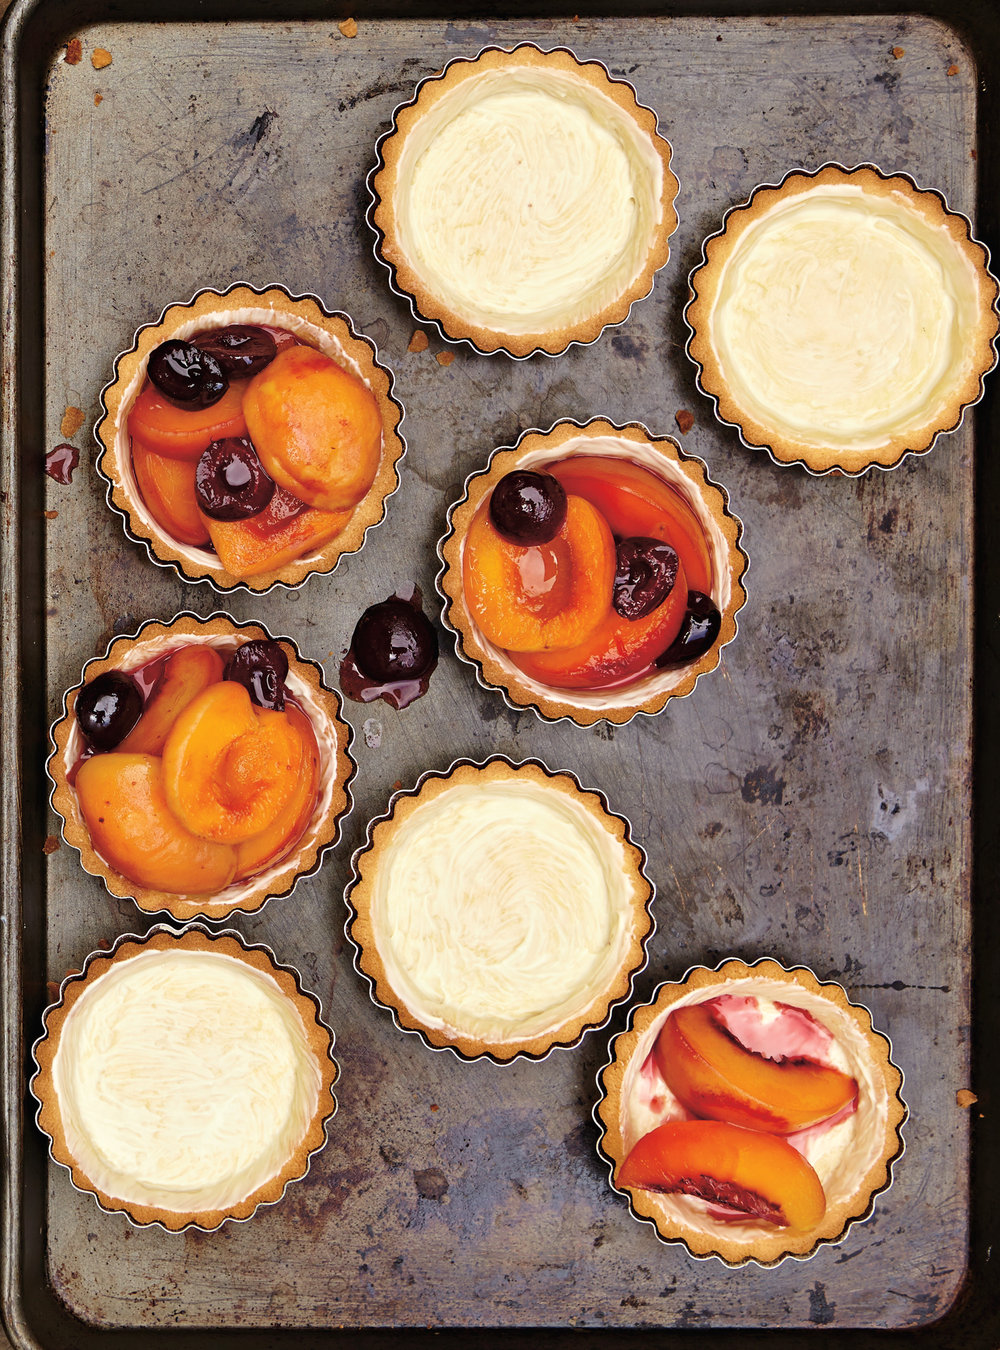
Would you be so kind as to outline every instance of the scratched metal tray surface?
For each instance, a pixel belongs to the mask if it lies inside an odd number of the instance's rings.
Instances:
[[[715,422],[684,353],[686,276],[728,207],[796,165],[868,162],[909,173],[982,225],[980,146],[991,115],[975,23],[963,33],[932,14],[791,16],[582,12],[483,18],[356,11],[356,37],[307,5],[232,10],[221,0],[163,12],[18,0],[7,40],[23,64],[17,141],[8,118],[5,241],[21,250],[8,279],[18,311],[5,314],[9,386],[4,601],[6,726],[4,1319],[15,1346],[352,1344],[360,1327],[380,1343],[415,1343],[424,1327],[464,1345],[490,1333],[604,1345],[637,1328],[643,1344],[754,1343],[764,1327],[808,1340],[819,1327],[858,1343],[872,1328],[974,1344],[995,1310],[978,1272],[990,1223],[970,1186],[970,1135],[985,1107],[970,1106],[972,946],[995,920],[974,915],[974,889],[992,860],[972,855],[974,518],[995,488],[978,455],[992,399],[925,457],[856,479],[780,469]],[[316,876],[237,926],[300,970],[337,1035],[340,1107],[326,1148],[278,1206],[211,1234],[140,1230],[101,1210],[47,1159],[24,1087],[47,989],[99,945],[149,925],[132,903],[111,898],[68,846],[43,851],[55,829],[41,772],[47,723],[87,659],[147,619],[220,608],[217,593],[152,566],[106,507],[89,437],[113,358],[169,302],[237,281],[316,293],[375,341],[406,409],[402,486],[360,553],[297,591],[225,597],[222,608],[294,638],[332,681],[360,610],[412,579],[434,606],[435,544],[466,475],[525,428],[602,415],[676,435],[679,409],[695,416],[681,440],[730,491],[752,563],[738,637],[693,695],[621,728],[548,725],[481,688],[446,640],[427,696],[404,711],[348,703],[359,770],[343,841]],[[464,1063],[396,1030],[354,971],[343,931],[351,855],[396,784],[493,751],[571,770],[631,820],[656,886],[656,932],[635,1000],[693,964],[769,955],[841,982],[892,1040],[910,1110],[903,1157],[871,1220],[806,1262],[731,1271],[661,1243],[609,1189],[591,1113],[608,1031],[538,1063]],[[569,46],[632,82],[674,145],[680,225],[652,294],[593,346],[520,363],[447,346],[431,328],[428,350],[409,352],[415,322],[373,257],[364,186],[378,136],[419,79],[486,43]],[[69,406],[83,409],[80,467],[65,487],[40,472]],[[976,1184],[995,1188],[995,1163],[984,1158]],[[978,1024],[995,1025],[995,1000],[985,998]]]

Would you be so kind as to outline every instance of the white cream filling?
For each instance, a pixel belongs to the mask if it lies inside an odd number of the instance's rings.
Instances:
[[[823,1062],[852,1076],[859,1086],[857,1111],[827,1129],[818,1128],[802,1133],[790,1140],[814,1168],[823,1186],[828,1206],[847,1200],[858,1190],[870,1168],[882,1154],[888,1110],[888,1098],[881,1075],[874,1070],[866,1038],[856,1023],[828,1000],[794,984],[749,977],[696,989],[674,1002],[643,1034],[622,1079],[620,1124],[626,1155],[640,1138],[666,1121],[691,1118],[648,1059],[657,1037],[671,1010],[723,995],[755,998],[765,1020],[778,1015],[777,1002],[804,1009],[831,1031],[834,1037]],[[711,1216],[709,1204],[692,1195],[648,1193],[648,1197],[665,1218],[717,1237],[750,1242],[772,1227],[751,1221],[722,1221]]]
[[[496,1042],[535,1036],[558,1027],[587,1009],[622,967],[633,933],[633,887],[623,863],[622,844],[583,806],[565,793],[523,779],[477,784],[459,784],[420,805],[389,837],[374,880],[370,913],[376,946],[395,994],[426,1026]]]
[[[91,1181],[112,1198],[173,1211],[229,1209],[279,1173],[301,1143],[316,1109],[322,1078],[297,1011],[272,978],[234,958],[216,953],[171,950],[146,952],[113,966],[89,986],[67,1015],[53,1064],[53,1078],[68,1149]]]
[[[874,448],[917,428],[944,401],[965,369],[965,352],[981,316],[975,270],[942,225],[936,228],[899,199],[868,196],[860,187],[830,185],[779,203],[739,239],[726,263],[713,318],[713,341],[726,386],[740,407],[770,430],[828,448]]]
[[[451,310],[472,324],[517,335],[567,326],[600,312],[631,285],[645,264],[652,236],[662,217],[663,164],[649,136],[607,95],[566,72],[525,68],[486,71],[453,87],[414,124],[401,151],[394,201],[399,246],[428,289]]]

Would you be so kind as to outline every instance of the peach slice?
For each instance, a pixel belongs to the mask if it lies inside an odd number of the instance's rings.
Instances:
[[[477,625],[491,643],[511,651],[532,652],[571,647],[585,640],[610,612],[616,564],[614,537],[599,511],[582,497],[568,496],[566,518],[550,544],[525,546],[507,542],[492,525],[485,502],[474,518],[467,533],[463,557],[463,582],[466,600]]]
[[[224,680],[205,689],[179,714],[166,740],[163,753],[164,781],[167,801],[178,819],[194,834],[218,842],[237,844],[269,828],[294,794],[305,751],[302,736],[285,713],[255,708],[244,685]]]
[[[236,867],[236,851],[228,845],[208,841],[189,832],[170,810],[165,794],[161,760],[154,755],[113,752],[94,755],[80,766],[74,785],[93,847],[111,867],[141,887],[177,894],[212,895],[224,889],[233,878]]]
[[[132,436],[132,460],[137,482],[145,502],[157,523],[178,542],[199,547],[209,542],[209,532],[199,511],[195,495],[195,463],[166,456],[151,450],[138,437]]]
[[[745,1048],[722,1024],[708,1004],[696,1004],[675,1009],[665,1021],[654,1047],[655,1062],[668,1087],[687,1109],[697,1115],[785,1135],[819,1123],[849,1106],[857,1097],[858,1085],[852,1077],[834,1068],[806,1059],[773,1060]]]
[[[600,688],[632,678],[651,666],[657,657],[669,647],[679,633],[687,611],[688,587],[682,562],[671,591],[657,608],[639,619],[631,620],[620,615],[612,608],[584,640],[572,647],[546,652],[510,652],[511,660],[531,679],[556,688]]]
[[[148,698],[142,715],[134,728],[117,747],[118,751],[161,755],[170,730],[179,713],[200,693],[210,685],[223,680],[223,660],[211,646],[199,644],[181,648],[166,659],[161,679]]]
[[[741,1211],[755,1220],[800,1231],[812,1230],[825,1214],[826,1202],[822,1184],[809,1162],[782,1138],[717,1120],[667,1121],[640,1139],[617,1170],[616,1186],[690,1195]]]
[[[308,346],[300,345],[283,349],[267,367],[251,380],[242,404],[250,437],[264,466],[276,483],[309,505],[329,512],[356,506],[370,488],[377,472],[382,442],[382,421],[376,397],[364,382],[328,356]]]
[[[304,747],[303,764],[291,797],[269,827],[236,846],[236,880],[255,874],[288,853],[297,842],[308,825],[315,807],[320,778],[320,757],[316,739],[310,719],[292,703],[286,703],[285,714],[302,738]]]
[[[167,457],[194,462],[213,440],[246,435],[246,426],[242,408],[247,381],[234,381],[220,400],[207,409],[184,409],[172,403],[150,383],[144,385],[127,416],[129,434],[141,441],[147,448]]]
[[[567,459],[549,466],[549,470],[563,485],[566,491],[585,497],[601,510],[612,531],[618,538],[647,537],[662,539],[671,544],[678,553],[691,589],[710,596],[713,577],[712,562],[703,528],[695,513],[678,491],[645,467],[620,458],[609,456],[572,456]]]
[[[256,515],[240,521],[219,521],[201,516],[222,566],[233,576],[247,577],[278,569],[311,550],[320,548],[340,533],[353,514],[353,506],[340,511],[321,511],[306,506],[281,488],[277,488],[268,506]]]

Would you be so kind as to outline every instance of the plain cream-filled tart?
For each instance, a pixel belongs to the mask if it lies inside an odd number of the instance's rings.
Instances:
[[[995,363],[997,283],[988,270],[988,251],[971,237],[968,219],[948,209],[938,193],[920,190],[906,175],[887,177],[869,165],[849,171],[829,164],[813,174],[793,172],[776,188],[758,188],[745,205],[728,213],[723,230],[705,242],[704,262],[691,276],[692,299],[685,314],[692,331],[688,352],[699,366],[701,387],[716,399],[720,418],[737,426],[748,444],[766,447],[778,462],[800,462],[814,471],[862,472],[872,464],[891,467],[909,452],[926,452],[937,435],[958,425],[965,407],[980,397],[983,377]]]
[[[355,860],[355,877],[347,897],[352,913],[347,932],[357,948],[357,967],[370,983],[374,1000],[392,1011],[399,1026],[418,1032],[433,1047],[450,1046],[466,1058],[487,1054],[502,1062],[520,1054],[541,1056],[556,1044],[573,1044],[586,1029],[604,1022],[613,1004],[626,996],[652,927],[649,911],[652,889],[642,872],[644,854],[630,839],[626,821],[610,812],[600,794],[583,790],[570,774],[553,774],[534,761],[518,765],[497,758],[481,766],[462,761],[447,776],[427,775],[413,791],[396,796],[387,815],[370,826],[368,843]]]
[[[213,935],[196,927],[180,933],[159,927],[146,940],[122,939],[110,954],[97,953],[64,985],[59,1002],[46,1013],[46,1033],[34,1048],[38,1070],[31,1087],[40,1104],[38,1124],[50,1138],[53,1159],[70,1169],[76,1187],[94,1194],[104,1209],[125,1212],[137,1224],[159,1223],[174,1231],[193,1225],[210,1231],[228,1218],[248,1218],[260,1204],[279,1200],[288,1182],[306,1174],[310,1156],[325,1143],[325,1122],[337,1107],[331,1091],[336,1074],[331,1034],[321,1021],[315,999],[303,992],[294,972],[276,964],[267,949],[247,946],[233,934]]]
[[[656,115],[638,103],[631,85],[611,78],[600,62],[581,62],[564,48],[546,52],[527,44],[508,52],[490,47],[473,61],[458,60],[419,87],[414,100],[397,111],[394,128],[380,144],[370,220],[380,237],[379,254],[421,317],[439,322],[447,338],[469,340],[483,353],[502,349],[519,358],[539,349],[555,355],[572,342],[591,342],[606,324],[622,322],[632,303],[650,292],[654,273],[667,261],[669,236],[678,223],[673,206],[678,182],[670,170],[671,147],[657,132]]]

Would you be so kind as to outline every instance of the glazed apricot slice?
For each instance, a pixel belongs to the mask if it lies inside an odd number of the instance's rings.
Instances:
[[[199,644],[182,648],[167,658],[161,679],[147,699],[144,710],[137,724],[117,747],[119,751],[160,755],[170,730],[180,712],[207,687],[222,680],[224,667],[220,655],[210,646]]]
[[[743,1212],[753,1219],[799,1231],[814,1229],[825,1213],[826,1202],[822,1184],[809,1162],[781,1137],[710,1119],[666,1122],[641,1138],[618,1168],[615,1185],[669,1193],[683,1193]]]
[[[683,565],[679,564],[675,583],[666,599],[648,615],[632,621],[620,615],[612,608],[584,640],[572,647],[546,652],[510,652],[511,660],[530,678],[555,688],[600,688],[630,679],[652,665],[656,658],[669,647],[680,631],[687,609],[688,590]]]
[[[201,547],[209,542],[209,532],[199,511],[195,495],[195,462],[173,458],[153,451],[134,436],[132,442],[132,460],[136,478],[142,496],[157,523],[180,543]]]
[[[305,831],[315,809],[320,777],[320,759],[317,741],[309,718],[293,704],[286,703],[285,714],[302,738],[304,747],[303,762],[292,796],[268,828],[236,845],[236,879],[242,879],[255,874],[290,851]]]
[[[172,403],[150,383],[146,384],[137,397],[129,413],[128,422],[129,434],[143,443],[145,447],[167,457],[195,462],[213,440],[246,435],[246,425],[243,414],[243,397],[247,381],[234,381],[220,400],[208,408],[199,410],[182,408]]]
[[[340,511],[323,511],[308,507],[281,488],[277,488],[267,507],[256,515],[239,521],[217,521],[201,515],[222,566],[233,576],[247,577],[278,569],[312,550],[320,548],[341,532],[353,514],[352,506]]]
[[[113,752],[94,755],[81,765],[75,780],[75,789],[94,850],[115,870],[142,887],[177,894],[215,894],[224,889],[233,878],[236,868],[236,851],[228,845],[208,841],[189,832],[170,810],[164,789],[161,759],[154,755]]]
[[[327,355],[308,346],[300,345],[283,349],[268,366],[250,381],[242,404],[249,434],[263,465],[274,481],[305,503],[328,512],[354,507],[372,486],[381,455],[382,423],[377,400],[366,384]]]
[[[708,546],[701,523],[681,494],[653,472],[631,461],[609,456],[572,456],[547,468],[562,483],[566,491],[585,497],[601,510],[617,538],[648,537],[663,539],[675,548],[685,569],[689,588],[707,595],[712,593],[713,569]]]
[[[687,1109],[697,1115],[780,1134],[789,1134],[821,1122],[850,1106],[857,1099],[858,1085],[852,1077],[834,1068],[808,1059],[773,1060],[745,1048],[724,1026],[708,1003],[676,1008],[665,1021],[654,1047],[654,1059],[668,1087]]]
[[[235,845],[269,828],[294,794],[304,755],[303,737],[284,713],[255,708],[244,685],[226,680],[208,687],[179,714],[167,738],[163,751],[164,787],[170,808],[186,828],[199,837]]]
[[[463,556],[463,582],[466,600],[477,625],[491,643],[511,651],[534,652],[570,647],[584,641],[609,614],[615,574],[615,543],[601,513],[582,497],[568,496],[566,518],[554,538],[547,544],[525,546],[506,541],[492,525],[486,504],[479,510],[468,529]]]

